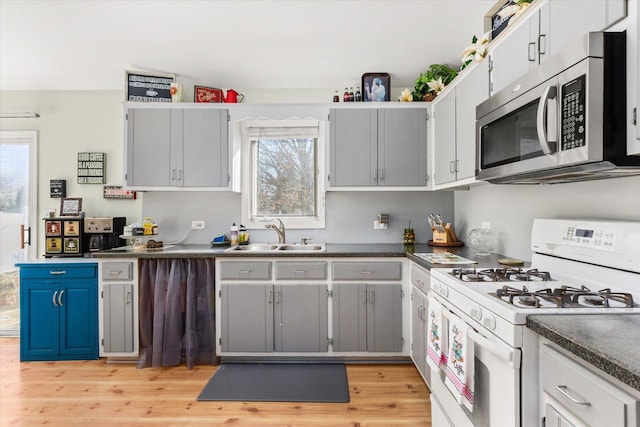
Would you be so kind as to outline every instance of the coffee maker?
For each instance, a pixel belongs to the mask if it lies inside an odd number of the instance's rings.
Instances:
[[[114,248],[126,245],[126,242],[119,236],[123,235],[124,226],[126,225],[126,217],[88,217],[84,219],[84,231],[88,240],[88,250],[92,252]]]

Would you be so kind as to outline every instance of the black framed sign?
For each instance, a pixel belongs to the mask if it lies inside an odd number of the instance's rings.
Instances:
[[[50,197],[53,198],[61,198],[66,197],[66,180],[50,180]]]
[[[104,184],[106,181],[106,153],[78,152],[77,175],[78,184]]]
[[[134,71],[125,71],[125,98],[127,101],[146,102],[172,102],[171,91],[171,85],[175,80],[175,75],[171,74],[155,73],[150,73]]]

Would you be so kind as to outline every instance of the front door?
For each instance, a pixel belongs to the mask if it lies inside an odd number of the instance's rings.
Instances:
[[[36,229],[38,222],[36,211],[37,195],[37,171],[36,167],[37,151],[37,133],[33,131],[1,131],[0,136],[0,335],[18,336],[20,314],[19,273],[14,263],[35,259],[37,244],[37,236]],[[22,225],[25,231],[21,232]]]

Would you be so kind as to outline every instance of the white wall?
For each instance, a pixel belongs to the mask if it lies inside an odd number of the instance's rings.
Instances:
[[[0,112],[37,112],[41,116],[37,119],[0,119],[0,130],[38,130],[38,218],[43,209],[55,209],[59,213],[60,199],[49,197],[49,180],[54,179],[66,179],[67,197],[79,197],[83,199],[82,207],[87,216],[124,216],[128,218],[139,218],[142,204],[142,195],[136,200],[115,200],[103,198],[103,185],[95,184],[77,184],[77,152],[106,152],[107,173],[106,178],[106,185],[122,185],[123,91],[68,91],[64,92],[52,91],[37,92],[27,91],[5,91],[0,94]],[[38,228],[38,255],[44,254],[44,237],[41,224],[31,224]]]
[[[480,221],[490,221],[492,228],[499,232],[500,244],[497,251],[506,255],[527,260],[531,260],[530,233],[534,218],[581,218],[625,220],[640,221],[640,177],[630,177],[604,180],[552,185],[535,185],[531,186],[513,185],[499,185],[484,183],[465,191],[455,191],[455,223],[460,231],[461,239],[465,240],[470,230],[480,226]]]

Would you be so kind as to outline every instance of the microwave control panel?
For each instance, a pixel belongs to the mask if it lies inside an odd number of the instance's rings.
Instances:
[[[562,85],[561,96],[561,112],[562,116],[561,123],[561,150],[567,150],[584,146],[586,141],[585,135],[586,129],[585,123],[586,107],[586,75],[582,75],[572,81]]]

